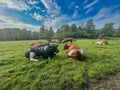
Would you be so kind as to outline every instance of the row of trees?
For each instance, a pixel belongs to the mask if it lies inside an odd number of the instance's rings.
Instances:
[[[99,29],[96,29],[94,23],[93,24],[93,19],[89,20],[85,25],[81,25],[77,27],[75,24],[73,24],[70,26],[67,24],[66,24],[62,26],[60,26],[62,27],[58,29],[56,33],[57,35],[69,37],[78,38],[96,38],[107,37],[111,37],[120,36],[120,28],[116,29],[114,27],[114,23],[109,23],[105,24],[103,28]]]
[[[1,41],[6,40],[25,40],[38,39],[39,37],[39,33],[38,32],[34,32],[28,31],[26,29],[12,28],[3,28],[5,29],[0,29],[0,39]]]
[[[47,29],[43,26],[41,27],[39,32],[31,31],[29,31],[25,29],[13,28],[8,28],[0,29],[0,41],[9,40],[28,40],[43,39],[49,39],[54,36],[54,32],[52,27],[51,27],[48,29]]]
[[[44,25],[40,27],[40,28],[39,32],[35,32],[29,31],[25,29],[13,28],[8,28],[0,29],[0,40],[24,40],[39,39],[46,39],[48,40],[54,37],[62,36],[65,37],[80,38],[94,38],[109,37],[116,37],[114,36],[120,37],[120,28],[114,28],[114,23],[109,23],[105,24],[103,28],[99,29],[96,29],[96,28],[93,22],[93,19],[89,20],[85,25],[82,25],[78,26],[74,24],[70,25],[66,24],[61,26],[55,33],[52,27],[48,28],[50,29],[44,27]]]

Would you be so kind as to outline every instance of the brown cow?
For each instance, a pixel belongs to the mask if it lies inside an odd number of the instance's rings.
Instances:
[[[69,45],[65,44],[64,49],[65,51],[67,49],[68,50],[66,54],[66,56],[71,58],[80,60],[84,59],[84,56],[83,51],[79,46],[71,44]]]
[[[73,39],[71,38],[65,38],[62,40],[63,44],[66,42],[71,42],[72,44]]]
[[[37,42],[33,43],[32,43],[29,45],[33,47],[32,48],[40,47],[44,46],[48,46],[49,44],[49,43]]]
[[[73,49],[80,49],[80,47],[76,45],[72,44],[67,45],[69,44],[65,44],[64,46],[64,50],[68,49],[68,51],[72,50]]]
[[[99,45],[107,45],[108,44],[107,40],[100,40],[102,41],[97,41],[96,44]]]
[[[35,44],[42,43],[44,43],[40,41],[38,42],[33,42],[28,45],[32,46]]]
[[[66,53],[66,56],[71,58],[79,60],[83,60],[84,59],[83,50],[81,49],[73,49],[69,51]]]

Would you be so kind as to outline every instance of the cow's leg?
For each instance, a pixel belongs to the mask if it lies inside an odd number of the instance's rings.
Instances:
[[[40,60],[33,58],[35,57],[35,53],[34,52],[30,52],[30,61],[38,61]]]

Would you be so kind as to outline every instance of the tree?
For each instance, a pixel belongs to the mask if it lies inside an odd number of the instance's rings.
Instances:
[[[77,26],[74,24],[73,23],[70,27],[70,33],[73,38],[77,38],[78,34],[77,30]]]
[[[85,28],[81,26],[78,26],[78,38],[86,38],[90,37]]]
[[[56,32],[56,34],[58,37],[61,33],[61,31],[59,27]]]
[[[96,33],[95,26],[93,22],[93,19],[90,19],[87,23],[85,27],[87,31],[88,35],[89,33],[90,35],[89,34],[90,38],[96,38]]]
[[[70,37],[71,36],[70,32],[70,28],[68,24],[64,24],[66,25],[61,26],[61,35],[63,36]]]
[[[24,29],[19,29],[19,28],[4,28],[4,29],[0,29],[0,40],[29,40],[32,39],[31,36],[32,36],[31,31],[27,31],[25,28]],[[36,35],[34,35],[35,36],[35,39],[38,39],[39,32],[35,32],[38,33]],[[37,35],[38,34],[38,35]]]
[[[105,34],[105,36],[114,36],[115,32],[114,26],[113,28],[114,23],[107,23],[107,25],[106,23],[102,29],[102,32],[100,32]]]
[[[50,38],[54,36],[54,31],[51,25],[48,32],[50,34],[48,34]]]
[[[31,36],[33,40],[39,39],[39,33],[37,32],[31,32]]]
[[[46,37],[45,33],[46,35],[46,31],[43,24],[39,31],[40,35],[40,36],[38,37],[42,39]]]
[[[116,32],[116,36],[120,37],[120,27],[119,27]]]

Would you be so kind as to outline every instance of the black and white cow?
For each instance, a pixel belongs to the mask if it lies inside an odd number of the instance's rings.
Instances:
[[[58,53],[59,52],[58,47],[59,46],[54,44],[52,45],[39,47],[28,49],[25,53],[25,57],[26,57],[32,61],[39,61],[40,57],[45,58],[43,59],[47,59],[51,58],[57,54],[55,53]]]

